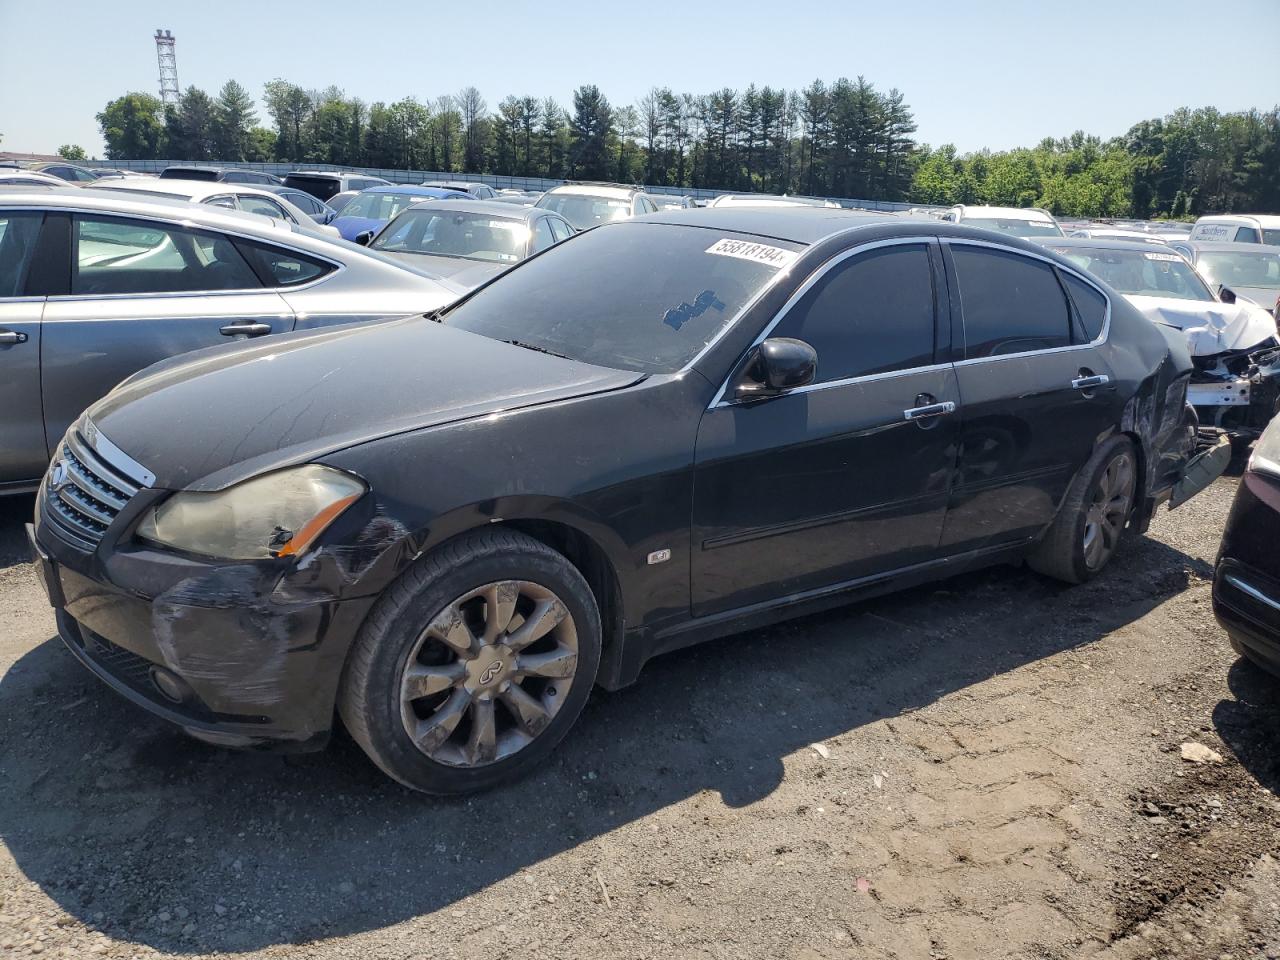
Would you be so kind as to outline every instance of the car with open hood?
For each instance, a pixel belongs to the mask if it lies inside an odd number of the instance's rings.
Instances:
[[[423,317],[259,341],[164,362],[125,382],[68,429],[42,486],[29,532],[67,649],[90,671],[127,698],[212,743],[307,748],[325,743],[337,715],[375,764],[408,787],[443,794],[477,790],[537,767],[576,721],[592,688],[628,685],[650,657],[750,627],[991,564],[1020,560],[1069,583],[1100,575],[1125,535],[1144,530],[1159,505],[1181,503],[1221,472],[1225,443],[1194,459],[1195,418],[1184,402],[1192,365],[1180,335],[1149,322],[1124,299],[1067,260],[1025,242],[959,226],[822,209],[732,208],[661,213],[592,228],[519,263],[448,308]]]
[[[1215,293],[1187,259],[1170,246],[1159,247],[1140,241],[1072,237],[1045,239],[1041,243],[1110,285],[1150,320],[1182,331],[1196,368],[1187,392],[1204,425],[1245,442],[1257,436],[1280,408],[1280,346],[1275,319],[1267,311],[1247,299]]]
[[[368,241],[369,248],[418,269],[423,268],[469,289],[498,275],[516,263],[570,237],[576,232],[572,225],[557,213],[541,208],[491,201],[445,199],[415,205],[405,209]]]

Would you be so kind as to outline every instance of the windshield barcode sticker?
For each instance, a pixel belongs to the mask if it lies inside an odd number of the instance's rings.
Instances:
[[[709,254],[733,257],[748,260],[777,268],[785,267],[796,259],[797,253],[790,251],[758,243],[723,238],[704,251]]]
[[[1182,258],[1176,254],[1154,253],[1144,253],[1146,259],[1154,261],[1179,262]]]

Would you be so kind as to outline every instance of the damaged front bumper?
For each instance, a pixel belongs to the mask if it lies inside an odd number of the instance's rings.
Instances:
[[[1280,348],[1274,345],[1245,351],[1234,351],[1207,357],[1194,357],[1196,369],[1188,388],[1188,401],[1195,407],[1203,427],[1228,436],[1252,438],[1261,433],[1280,407]]]
[[[83,665],[123,697],[203,740],[225,746],[262,747],[295,751],[323,748],[331,729],[340,671],[351,641],[373,598],[339,599],[322,591],[289,590],[284,569],[276,562],[219,563],[145,549],[98,550],[91,553],[68,541],[43,517],[42,498],[34,525],[27,528],[42,580],[55,611],[60,638]]]

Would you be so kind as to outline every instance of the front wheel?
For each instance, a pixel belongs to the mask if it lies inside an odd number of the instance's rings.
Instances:
[[[1028,564],[1037,572],[1071,583],[1084,583],[1104,568],[1116,551],[1133,508],[1138,476],[1136,455],[1132,444],[1126,437],[1112,438],[1100,446],[1075,478],[1055,519],[1042,539],[1028,558]]]
[[[517,532],[488,530],[452,541],[408,570],[375,605],[350,655],[340,691],[339,710],[348,731],[380,769],[409,788],[436,794],[457,794],[479,790],[524,773],[547,756],[579,716],[594,682],[602,648],[598,605],[585,579],[567,558],[538,541]]]

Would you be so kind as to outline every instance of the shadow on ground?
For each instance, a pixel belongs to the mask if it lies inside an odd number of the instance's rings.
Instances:
[[[706,790],[735,808],[766,797],[782,782],[784,758],[805,746],[926,705],[966,686],[1105,636],[1211,572],[1207,565],[1150,539],[1128,546],[1102,580],[1069,589],[1019,569],[1001,568],[714,642],[651,662],[637,685],[616,694],[598,694],[547,768],[523,781],[468,800],[437,800],[412,794],[382,778],[344,736],[325,753],[292,758],[222,751],[192,742],[95,683],[53,639],[28,652],[0,681],[0,770],[0,831],[19,868],[66,911],[120,939],[179,953],[242,951],[375,929],[443,908],[525,868]]]
[[[1280,797],[1280,679],[1266,672],[1248,660],[1240,658],[1232,665],[1228,674],[1228,685],[1235,699],[1219,701],[1213,712],[1214,728],[1242,765],[1260,785]]]
[[[16,496],[0,496],[0,570],[9,567],[30,561],[30,550],[23,525],[31,520],[34,508],[34,497],[30,495],[18,495]]]

